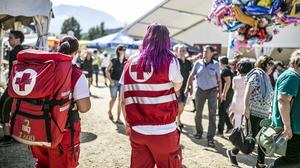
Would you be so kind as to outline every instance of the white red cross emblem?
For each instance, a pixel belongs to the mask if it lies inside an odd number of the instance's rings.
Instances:
[[[12,85],[14,92],[21,96],[25,96],[31,93],[35,85],[36,81],[37,72],[32,69],[26,69],[26,70],[18,72],[17,71],[13,79],[12,84]]]
[[[132,63],[130,66],[129,71],[130,75],[132,78],[134,80],[138,82],[144,82],[148,80],[152,76],[153,72],[153,68],[150,66],[149,66],[144,69],[141,67],[139,67],[136,63]]]

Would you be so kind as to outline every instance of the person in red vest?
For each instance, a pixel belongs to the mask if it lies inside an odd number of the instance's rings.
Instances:
[[[72,91],[73,99],[76,105],[73,111],[74,136],[72,137],[71,129],[67,123],[63,138],[60,144],[57,148],[46,148],[38,146],[31,146],[32,156],[37,159],[35,165],[36,168],[74,168],[79,165],[80,143],[80,131],[81,133],[79,112],[83,113],[88,112],[91,106],[89,91],[87,80],[85,76],[80,69],[73,65],[73,69],[71,77],[71,87]],[[59,52],[68,55],[74,55],[77,53],[79,45],[78,41],[75,37],[71,36],[66,36],[60,41]],[[71,139],[71,138],[73,138],[73,145]]]
[[[170,49],[170,41],[169,32],[166,26],[155,23],[149,26],[142,44],[142,49],[139,55],[130,58],[125,65],[123,73],[120,79],[121,86],[121,103],[126,120],[127,132],[130,136],[132,150],[131,159],[131,168],[154,168],[155,164],[158,168],[182,168],[182,157],[180,145],[180,134],[176,126],[175,120],[178,113],[178,106],[176,93],[181,87],[183,79],[181,75],[179,64],[177,59]]]

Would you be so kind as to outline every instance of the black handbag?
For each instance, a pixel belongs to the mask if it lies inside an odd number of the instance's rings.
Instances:
[[[246,135],[245,135],[242,127],[239,127],[234,129],[229,137],[229,139],[233,145],[245,154],[251,154],[255,147],[255,140],[252,136],[252,130],[251,126],[250,119],[246,119]]]

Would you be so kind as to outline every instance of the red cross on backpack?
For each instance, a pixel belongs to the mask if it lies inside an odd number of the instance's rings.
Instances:
[[[58,53],[52,53],[35,50],[25,50],[20,52],[17,56],[18,63],[14,65],[11,74],[8,85],[8,94],[14,99],[11,112],[11,129],[12,137],[23,144],[42,146],[52,148],[57,146],[61,142],[68,118],[68,113],[72,110],[71,107],[72,102],[71,97],[72,90],[71,86],[72,66],[72,58],[71,56]]]

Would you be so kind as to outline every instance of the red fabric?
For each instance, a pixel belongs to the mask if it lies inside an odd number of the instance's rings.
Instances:
[[[171,123],[175,121],[178,111],[178,105],[177,101],[170,101],[170,102],[155,104],[142,104],[136,103],[125,105],[126,113],[126,120],[130,126],[141,125],[162,125]],[[157,73],[153,72],[152,76],[147,80],[143,82],[138,82],[133,79],[129,73],[137,73],[137,79],[144,79],[144,72],[151,73],[151,69],[147,68],[143,71],[139,66],[132,64],[132,59],[125,64],[124,71],[124,85],[131,84],[131,85],[138,84],[165,84],[170,83],[169,74],[169,70],[170,64],[165,64],[163,70],[159,70]],[[137,91],[139,90],[130,91],[124,90],[124,98],[139,97],[149,97],[153,98],[161,96],[164,96],[176,93],[173,87],[171,89],[159,91]],[[132,72],[130,72],[130,65]]]
[[[72,56],[59,53],[55,52],[49,52],[37,50],[31,49],[26,49],[28,50],[23,50],[18,53],[17,56],[17,60],[20,62],[35,60],[40,60],[45,61],[49,60],[62,61],[72,61]]]
[[[159,168],[182,168],[182,155],[180,146],[179,141],[180,143],[180,134],[178,130],[168,134],[162,135],[146,135],[140,134],[132,130],[131,131],[130,138],[132,150],[131,161],[131,168],[154,168],[155,164]]]
[[[79,165],[80,145],[80,121],[77,121],[74,125],[75,130],[74,137],[74,148],[72,148],[71,139],[71,131],[70,129],[66,129],[61,143],[61,147],[57,146],[56,148],[50,149],[37,146],[31,146],[31,149],[33,157],[37,159],[35,164],[35,168],[74,168],[78,166]]]
[[[74,168],[79,165],[80,145],[80,134],[81,130],[80,125],[80,121],[78,121],[74,123],[74,130],[75,128],[74,137],[74,148],[72,148],[71,138],[71,130],[67,128],[63,134],[62,140],[60,144],[63,150],[62,149],[63,153],[62,155],[61,150],[58,145],[56,148],[50,149],[42,147],[36,146],[31,146],[32,153],[33,157],[37,159],[35,165],[36,168]],[[74,66],[73,66],[71,86],[71,91],[73,92],[76,84],[78,80],[82,74],[82,72],[78,67]],[[78,113],[78,111],[73,111],[74,113]]]
[[[58,53],[52,53],[35,50],[24,50],[18,54],[18,63],[14,65],[11,74],[8,85],[8,92],[11,97],[16,98],[20,100],[19,112],[25,113],[27,115],[23,115],[17,112],[13,122],[12,136],[21,143],[30,144],[38,142],[41,144],[34,144],[37,145],[43,145],[39,142],[44,142],[49,143],[47,138],[45,118],[40,118],[44,115],[43,104],[36,105],[25,101],[22,99],[40,100],[45,101],[46,99],[59,101],[63,99],[68,99],[71,92],[71,83],[72,69],[71,56]],[[71,103],[71,99],[69,101],[63,104],[55,105],[51,106],[49,117],[51,117],[50,123],[51,139],[51,147],[56,147],[61,141],[67,120],[68,116],[68,107]],[[15,99],[12,106],[12,112],[17,111],[17,100]],[[77,76],[77,80],[81,76]]]

